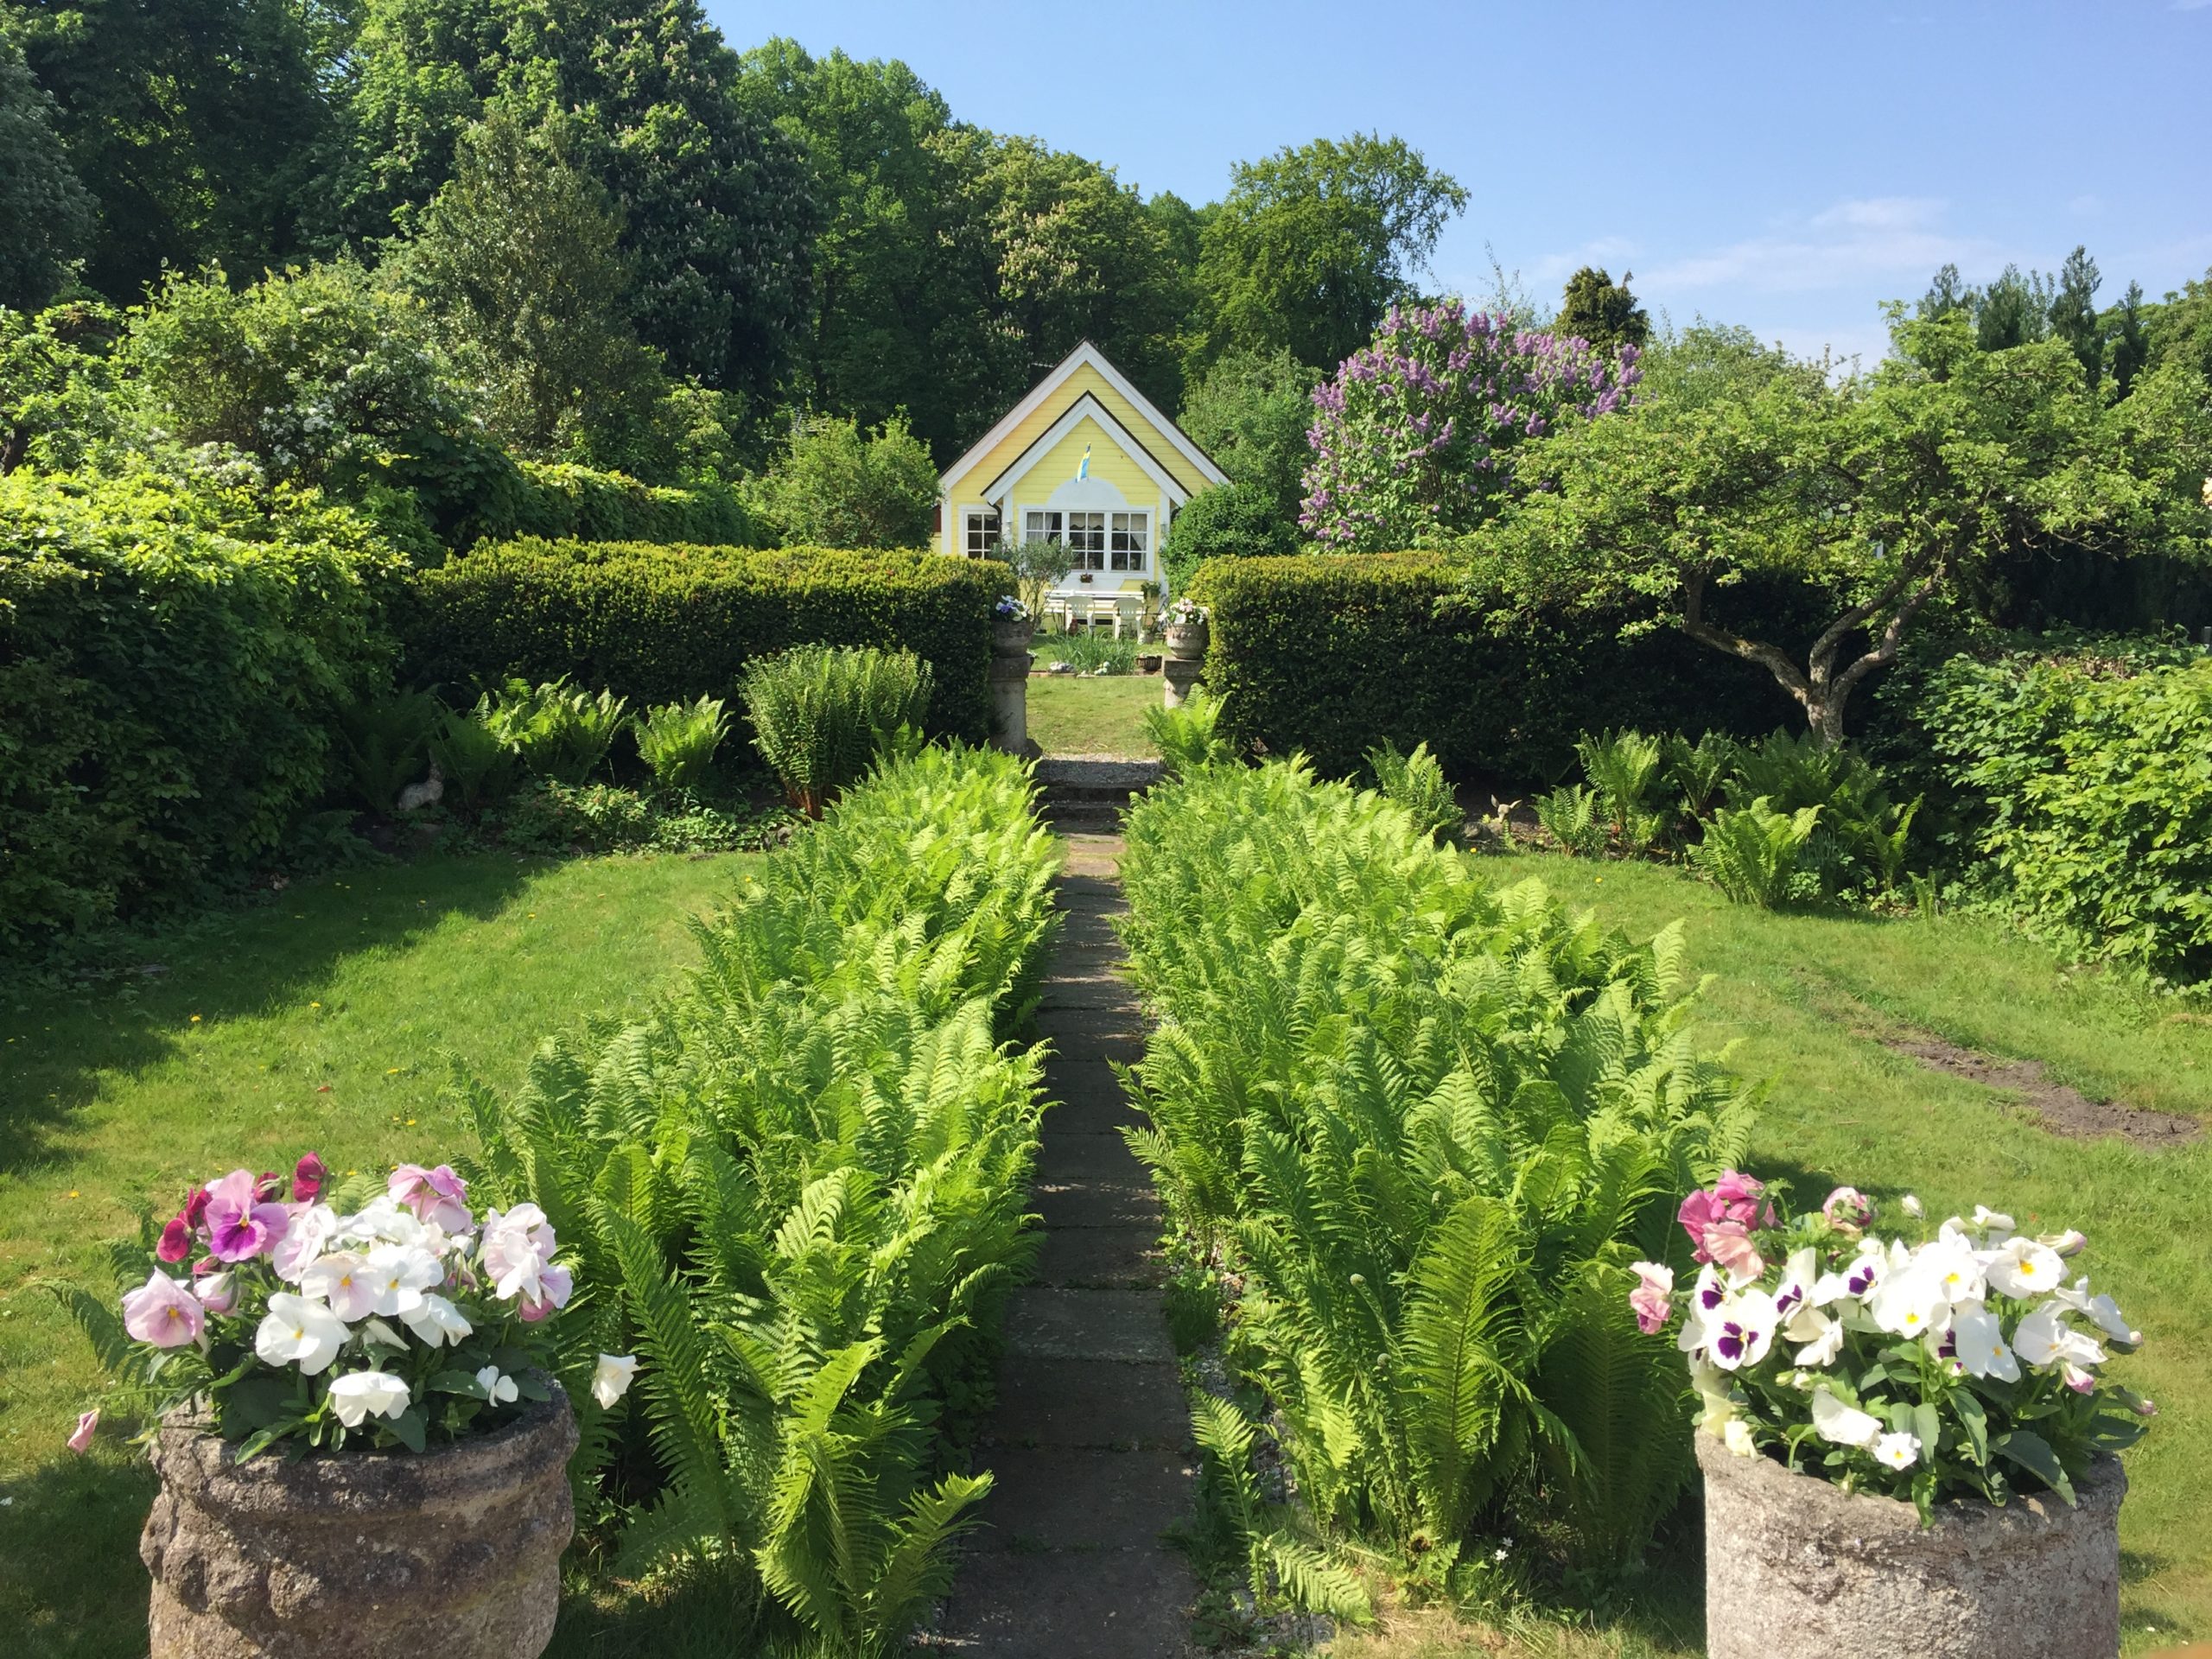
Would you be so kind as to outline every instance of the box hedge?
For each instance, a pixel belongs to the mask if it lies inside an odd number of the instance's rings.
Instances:
[[[382,615],[404,563],[361,518],[313,495],[232,480],[140,473],[99,480],[23,472],[0,480],[0,949],[16,950],[180,897],[269,851],[325,786],[335,712],[353,697],[388,686],[394,647]]]
[[[930,716],[932,730],[979,742],[991,736],[988,681],[994,600],[1011,588],[1011,573],[998,563],[952,559],[924,551],[858,552],[804,548],[779,550],[523,539],[486,547],[416,575],[403,627],[411,677],[459,690],[519,674],[537,682],[567,675],[582,687],[609,689],[639,705],[707,695],[732,697],[747,660],[798,644],[867,645],[911,650],[933,664],[937,688]]]
[[[1567,772],[1578,734],[1623,725],[1693,732],[1713,728],[1748,735],[1802,721],[1802,714],[1767,673],[1665,630],[1624,642],[1619,616],[1502,616],[1470,587],[1465,569],[1438,554],[1412,553],[1209,560],[1188,592],[1212,613],[1205,683],[1227,700],[1223,721],[1234,736],[1278,755],[1302,749],[1326,772],[1351,773],[1370,747],[1386,738],[1405,747],[1426,740],[1455,775],[1484,774],[1520,788],[1551,783]],[[1738,626],[1779,628],[1790,639],[1815,631],[1819,601],[1809,594],[1738,594],[1731,608]]]

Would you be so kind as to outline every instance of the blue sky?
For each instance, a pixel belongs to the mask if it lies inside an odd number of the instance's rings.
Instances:
[[[1770,0],[1766,3],[1331,4],[918,3],[875,0],[708,0],[708,10],[736,47],[787,34],[812,51],[901,58],[944,93],[959,119],[1029,135],[1115,167],[1123,181],[1205,202],[1225,190],[1230,163],[1313,137],[1371,129],[1398,133],[1471,188],[1471,201],[1433,260],[1437,285],[1477,296],[1491,292],[1490,255],[1554,301],[1564,276],[1585,261],[1633,270],[1637,294],[1678,324],[1699,315],[1743,324],[1796,349],[1881,352],[1880,300],[1916,296],[1946,260],[1980,281],[2012,261],[2051,270],[2080,242],[2099,260],[2107,303],[2134,277],[2152,297],[2212,266],[2212,0],[2083,0],[1908,8]]]

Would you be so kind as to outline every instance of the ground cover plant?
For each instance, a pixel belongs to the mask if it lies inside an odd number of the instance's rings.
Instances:
[[[474,1095],[481,1154],[468,1165],[478,1192],[540,1205],[575,1255],[579,1278],[620,1287],[558,1334],[569,1365],[601,1351],[639,1354],[640,1411],[613,1421],[586,1408],[576,1478],[626,1575],[673,1560],[705,1560],[736,1613],[733,1639],[757,1649],[866,1655],[892,1652],[950,1578],[945,1545],[990,1483],[947,1468],[942,1417],[973,1395],[990,1357],[998,1305],[1029,1256],[1021,1220],[1040,1109],[1039,1054],[1001,1041],[1028,1017],[1052,923],[1045,901],[1056,857],[1022,763],[997,752],[931,749],[887,761],[738,890],[725,912],[698,932],[703,966],[647,1021],[569,1038],[541,1051],[521,1091]]]
[[[1584,1568],[1634,1560],[1688,1478],[1688,1440],[1674,1412],[1680,1376],[1653,1369],[1627,1308],[1636,1258],[1681,1252],[1673,1218],[1678,1192],[1717,1176],[1743,1150],[1754,1112],[1750,1093],[1690,1042],[1678,935],[1664,930],[1643,946],[1574,917],[1535,884],[1495,891],[1392,801],[1278,762],[1256,769],[1201,765],[1132,809],[1124,872],[1133,970],[1160,1020],[1134,1078],[1149,1125],[1129,1135],[1199,1260],[1239,1285],[1226,1355],[1234,1374],[1262,1399],[1299,1495],[1300,1513],[1268,1516],[1256,1557],[1287,1596],[1344,1605],[1306,1552],[1313,1543],[1354,1540],[1437,1590],[1467,1593],[1491,1572],[1478,1535],[1531,1531]],[[1236,1439],[1218,1402],[1200,1407],[1202,1429],[1236,1482]]]
[[[339,1181],[404,1162],[431,1163],[473,1142],[473,1130],[448,1087],[456,1061],[501,1090],[518,1086],[539,1034],[601,1012],[624,1018],[644,1011],[652,989],[696,956],[686,918],[711,905],[753,859],[649,857],[544,862],[483,854],[407,861],[377,861],[294,883],[254,905],[211,909],[143,933],[111,935],[83,974],[0,983],[0,1106],[10,1131],[0,1167],[0,1612],[14,1650],[34,1656],[143,1651],[147,1600],[135,1542],[153,1492],[144,1462],[124,1444],[124,1414],[105,1396],[96,1356],[42,1282],[54,1280],[105,1293],[111,1281],[105,1241],[137,1236],[140,1205],[175,1198],[212,1168],[289,1168],[302,1144],[317,1147]],[[87,1453],[74,1457],[62,1444],[86,1403],[111,1406]]]

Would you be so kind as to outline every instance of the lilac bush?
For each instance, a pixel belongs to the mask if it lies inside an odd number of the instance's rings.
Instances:
[[[1345,361],[1336,376],[1316,387],[1300,522],[1312,539],[1336,550],[1371,550],[1428,545],[1478,525],[1511,484],[1513,448],[1523,439],[1545,435],[1564,416],[1599,416],[1618,409],[1641,378],[1636,346],[1605,353],[1581,338],[1516,328],[1509,318],[1467,309],[1457,300],[1432,307],[1393,308],[1373,343]]]

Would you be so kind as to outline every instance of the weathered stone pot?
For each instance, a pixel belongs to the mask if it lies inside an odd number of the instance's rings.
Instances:
[[[1029,652],[1035,626],[1033,619],[1007,620],[994,618],[994,652],[1001,657],[1020,656]]]
[[[152,1575],[150,1659],[420,1659],[427,1653],[482,1659],[535,1659],[550,1639],[557,1611],[560,1558],[575,1529],[566,1466],[579,1436],[567,1398],[558,1388],[509,1427],[418,1455],[402,1452],[285,1459],[271,1453],[236,1466],[232,1445],[208,1433],[205,1419],[182,1416],[164,1421],[152,1454],[162,1487],[143,1534],[139,1551]]]
[[[1209,635],[1209,624],[1199,622],[1185,624],[1170,624],[1164,631],[1170,658],[1187,661],[1200,660],[1205,653]]]
[[[1708,1659],[1834,1659],[1840,1655],[1910,1655],[1915,1659],[2113,1659],[2119,1649],[2119,1549],[2116,1521],[2127,1480],[2116,1458],[2101,1457],[2076,1490],[2078,1508],[2045,1493],[1998,1508],[1974,1501],[1940,1505],[1935,1527],[1924,1529],[1911,1503],[1844,1492],[1827,1481],[1793,1473],[1766,1456],[1738,1458],[1703,1432],[1694,1437],[1705,1484]]]

